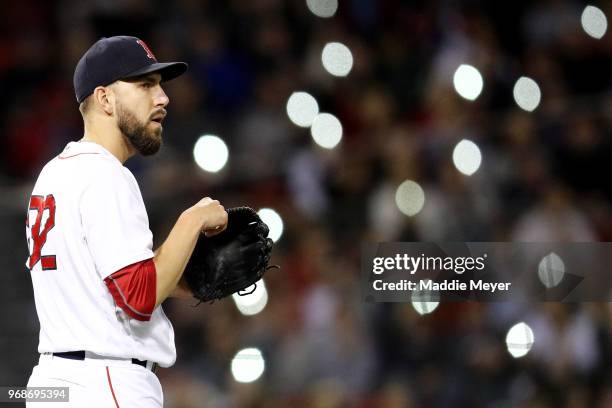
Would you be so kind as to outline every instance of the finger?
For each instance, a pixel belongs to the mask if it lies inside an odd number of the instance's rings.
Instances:
[[[213,200],[213,199],[209,197],[206,197],[202,199],[197,203],[201,205],[206,205],[214,201]]]
[[[222,224],[224,225],[219,225],[213,228],[205,230],[204,232],[206,236],[207,237],[211,237],[217,235],[222,232],[226,230],[227,226],[227,224]]]

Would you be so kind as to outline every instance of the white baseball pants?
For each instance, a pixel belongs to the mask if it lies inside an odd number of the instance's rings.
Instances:
[[[160,382],[153,372],[128,360],[119,359],[91,358],[87,357],[83,360],[74,360],[58,357],[47,353],[40,356],[39,364],[35,366],[27,384],[28,387],[69,387],[69,403],[52,402],[48,403],[38,402],[26,402],[26,408],[34,408],[48,406],[54,408],[131,408],[135,407],[144,408],[163,408],[163,394]]]

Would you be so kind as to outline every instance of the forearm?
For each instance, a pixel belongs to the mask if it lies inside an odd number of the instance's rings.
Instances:
[[[183,289],[177,287],[179,282],[197,241],[198,237],[201,232],[201,225],[193,220],[194,219],[184,212],[178,219],[165,241],[155,252],[154,260],[157,278],[156,285],[156,302],[155,307],[159,306],[168,296],[185,294]]]
[[[179,281],[176,286],[174,290],[170,293],[169,297],[185,299],[189,299],[193,298],[193,295],[185,280],[184,275]]]

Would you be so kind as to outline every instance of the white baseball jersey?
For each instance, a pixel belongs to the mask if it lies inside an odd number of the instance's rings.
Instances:
[[[152,258],[152,234],[149,227],[147,214],[137,182],[130,171],[114,156],[100,145],[90,142],[70,142],[62,153],[44,166],[34,187],[29,206],[26,231],[30,255],[26,263],[31,271],[36,307],[40,323],[39,353],[86,350],[103,356],[154,361],[165,368],[174,364],[176,357],[173,328],[160,306],[153,311],[149,321],[139,321],[129,318],[115,303],[103,280],[113,273],[131,264]]]

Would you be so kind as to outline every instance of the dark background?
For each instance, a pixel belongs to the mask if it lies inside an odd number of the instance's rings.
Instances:
[[[609,303],[541,304],[493,303],[446,303],[427,316],[419,316],[410,304],[366,304],[360,301],[359,285],[360,242],[394,241],[611,241],[612,233],[611,139],[612,133],[612,35],[596,40],[586,35],[579,23],[585,2],[564,0],[518,1],[454,1],[344,0],[334,18],[322,19],[309,12],[305,0],[43,1],[22,0],[4,4],[0,16],[0,263],[0,385],[24,385],[37,359],[38,326],[29,276],[24,264],[27,254],[24,225],[27,200],[39,170],[69,142],[82,137],[82,124],[72,90],[72,73],[80,55],[101,36],[134,35],[145,40],[159,59],[189,61],[189,74],[164,86],[171,100],[164,130],[164,148],[157,157],[127,162],[141,185],[157,247],[181,211],[208,195],[228,206],[245,204],[276,209],[286,228],[274,251],[273,262],[282,266],[265,277],[270,299],[263,312],[252,317],[241,316],[230,299],[193,309],[192,302],[169,301],[164,305],[175,326],[178,357],[175,367],[159,371],[168,407],[231,406],[258,407],[607,407],[612,406],[612,307]],[[301,89],[316,96],[321,110],[339,117],[345,130],[340,146],[329,152],[315,146],[307,129],[295,127],[284,110],[289,95]],[[198,135],[218,134],[230,145],[229,165],[219,174],[205,174],[194,165],[191,152]],[[248,346],[260,347],[267,362],[265,375],[252,385],[237,384],[228,371],[235,351]],[[320,52],[327,41],[341,41],[351,49],[356,63],[347,78],[334,78],[321,69]],[[484,91],[474,103],[461,99],[452,88],[452,74],[460,63],[476,65],[484,77]],[[406,217],[397,211],[393,199],[395,188],[405,179],[417,180],[426,191],[425,207],[416,217]],[[452,148],[463,137],[479,144],[483,157],[482,167],[471,178],[460,174],[451,163]],[[504,347],[506,330],[523,320],[534,329],[535,345],[526,357],[514,360]],[[520,110],[512,99],[512,85],[521,75],[535,79],[542,91],[542,103],[532,114]],[[612,16],[612,2],[595,2],[608,16]]]

